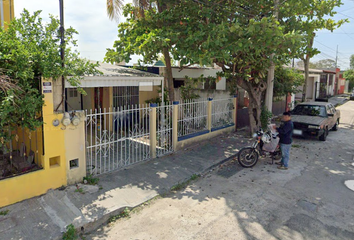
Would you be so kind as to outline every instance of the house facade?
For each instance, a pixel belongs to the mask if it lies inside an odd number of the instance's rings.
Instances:
[[[70,111],[98,109],[121,108],[127,106],[143,105],[148,101],[154,99],[159,98],[164,78],[156,74],[145,72],[130,68],[104,63],[100,63],[100,65],[97,69],[102,72],[102,75],[96,76],[85,76],[81,81],[81,87],[85,92],[87,94],[82,94],[78,91],[77,87],[73,86],[68,82],[66,82],[66,98],[67,110]]]

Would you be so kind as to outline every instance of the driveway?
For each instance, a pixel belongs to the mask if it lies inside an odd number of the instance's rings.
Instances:
[[[354,239],[354,193],[343,184],[347,180],[354,179],[353,155],[354,151],[354,101],[350,101],[339,107],[341,114],[341,123],[337,132],[331,131],[325,143],[317,140],[295,139],[291,154],[289,170],[278,170],[275,165],[270,165],[267,160],[262,160],[252,169],[242,169],[235,160],[230,161],[198,179],[185,189],[156,200],[134,213],[128,218],[121,219],[86,236],[87,239],[238,239],[280,239],[284,240],[289,239],[303,240],[308,239]]]

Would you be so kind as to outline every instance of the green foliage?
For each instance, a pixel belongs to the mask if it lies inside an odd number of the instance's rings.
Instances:
[[[299,92],[298,87],[303,85],[304,83],[304,78],[302,74],[297,70],[281,67],[276,67],[275,71],[274,86],[274,97],[281,97],[285,96],[289,93],[291,94]]]
[[[345,71],[343,75],[346,80],[349,80],[349,91],[353,91],[352,90],[354,87],[354,69],[350,69],[350,70]]]
[[[71,224],[66,227],[66,232],[63,233],[62,239],[65,240],[77,240],[78,238],[77,233],[76,235],[76,230],[73,224]]]
[[[122,218],[126,218],[130,217],[130,212],[129,208],[126,207],[120,214],[113,216],[110,217],[108,221],[110,223],[117,221],[117,220]]]
[[[7,215],[9,212],[9,210],[4,210],[0,211],[0,217],[2,215],[3,216]]]
[[[85,194],[84,190],[82,188],[78,188],[74,191],[82,194]]]
[[[353,53],[350,57],[350,69],[354,69],[354,55]]]
[[[180,87],[180,91],[182,100],[190,100],[197,99],[200,97],[199,95],[194,93],[194,92],[197,88],[199,83],[200,83],[200,79],[198,78],[191,78],[187,76],[185,76],[184,85]]]
[[[65,68],[60,67],[62,62],[59,52],[60,45],[59,32],[59,20],[50,15],[49,23],[43,23],[39,13],[42,11],[37,11],[31,14],[25,9],[20,18],[12,20],[7,30],[0,28],[0,68],[2,71],[0,75],[6,75],[15,82],[17,88],[5,89],[0,88],[0,127],[2,130],[0,133],[1,144],[8,142],[13,137],[8,133],[16,127],[22,127],[30,130],[34,130],[43,124],[41,118],[40,114],[43,103],[43,96],[41,93],[41,78],[51,78],[55,80],[60,76],[73,76],[67,80],[74,86],[78,86],[80,82],[81,77],[86,74],[98,74],[95,68],[98,64],[93,64],[85,60],[79,58],[79,54],[72,48],[77,46],[74,36],[77,32],[72,28],[65,29]]]
[[[83,177],[83,180],[85,184],[93,185],[97,185],[99,181],[99,178],[95,177],[92,176],[94,175],[89,175],[85,177]]]
[[[270,120],[273,116],[272,112],[270,112],[267,108],[263,106],[261,112],[260,120],[261,122],[261,126],[264,131],[266,131],[268,128],[268,126],[270,122]]]
[[[187,187],[191,182],[192,181],[196,180],[201,176],[197,174],[193,174],[187,181],[179,183],[173,186],[172,186],[170,190],[173,191],[178,191],[183,189]]]

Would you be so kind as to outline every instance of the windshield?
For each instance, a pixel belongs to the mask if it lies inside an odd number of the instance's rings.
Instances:
[[[327,116],[325,107],[324,106],[308,105],[299,105],[297,106],[296,106],[292,113],[296,115],[301,115],[318,116],[325,117]]]

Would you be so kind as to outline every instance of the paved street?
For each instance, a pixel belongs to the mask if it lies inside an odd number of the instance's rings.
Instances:
[[[344,181],[354,179],[353,155],[354,151],[354,100],[339,107],[342,115],[340,127],[337,132],[331,131],[325,143],[317,140],[295,139],[288,172],[276,169],[276,165],[270,165],[263,159],[252,169],[242,169],[236,161],[232,160],[219,167],[195,181],[186,189],[154,201],[140,211],[131,214],[130,218],[121,219],[86,236],[87,239],[238,239],[280,239],[284,240],[291,239],[301,240],[308,239],[354,239],[354,192],[350,190],[344,185]]]

